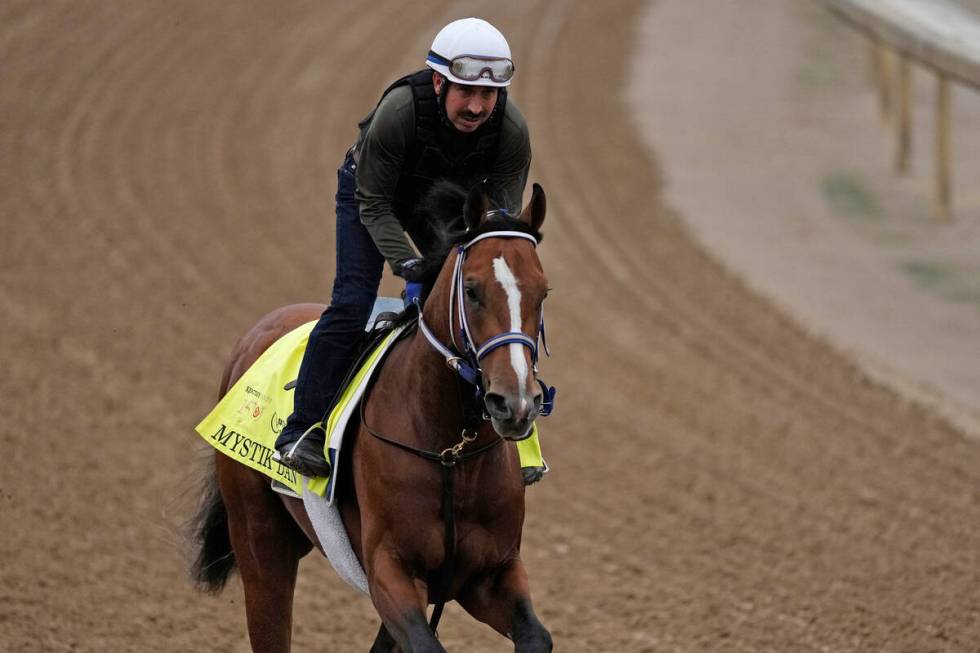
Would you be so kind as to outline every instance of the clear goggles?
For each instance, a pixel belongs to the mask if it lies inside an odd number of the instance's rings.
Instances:
[[[513,62],[509,59],[483,57],[475,55],[462,55],[450,60],[430,50],[427,58],[430,62],[447,66],[452,75],[464,81],[475,82],[481,79],[489,79],[495,82],[501,83],[509,81],[513,76],[515,69]]]

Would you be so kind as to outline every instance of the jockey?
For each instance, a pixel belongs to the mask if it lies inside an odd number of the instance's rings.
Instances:
[[[506,94],[515,70],[509,46],[503,35],[485,20],[469,18],[448,23],[436,36],[425,61],[427,68],[399,79],[386,89],[374,110],[359,123],[360,135],[339,169],[336,202],[336,270],[331,301],[310,334],[295,388],[294,409],[275,444],[281,463],[306,476],[328,476],[331,469],[323,454],[325,435],[320,424],[354,358],[358,333],[363,331],[376,299],[385,261],[405,281],[407,299],[418,293],[420,256],[406,237],[406,233],[424,257],[438,244],[437,227],[426,222],[414,209],[436,179],[446,178],[468,188],[483,180],[492,199],[503,209],[519,212],[531,158],[529,135],[523,116]]]

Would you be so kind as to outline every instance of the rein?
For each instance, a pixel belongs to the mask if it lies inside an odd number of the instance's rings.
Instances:
[[[449,331],[452,342],[452,349],[445,346],[433,334],[424,320],[421,302],[416,297],[414,304],[418,311],[418,326],[423,335],[433,348],[445,358],[447,364],[458,376],[460,380],[473,387],[475,401],[479,401],[484,393],[480,361],[492,351],[507,344],[519,344],[530,349],[534,373],[537,374],[538,340],[518,331],[505,332],[489,338],[480,348],[475,348],[465,309],[465,289],[462,269],[466,251],[476,243],[488,238],[523,238],[537,245],[537,240],[533,235],[519,231],[501,231],[486,232],[458,247],[449,301]],[[439,452],[417,448],[376,432],[366,423],[364,411],[370,392],[370,385],[361,399],[359,407],[361,425],[375,438],[392,446],[440,465],[442,470],[442,509],[444,525],[444,561],[439,571],[439,600],[435,604],[428,626],[435,635],[448,597],[454,572],[457,547],[453,473],[457,464],[481,455],[503,442],[504,438],[500,437],[472,451],[462,452],[465,447],[477,439],[477,423],[486,417],[479,411],[467,410],[467,403],[460,394],[464,423],[460,442]],[[546,416],[552,413],[556,389],[536,378],[544,393],[539,415]],[[454,304],[458,312],[463,353],[458,353],[454,331]],[[542,306],[538,337],[543,345],[546,355],[550,355],[545,336]],[[529,429],[525,437],[529,437],[533,429]]]
[[[440,463],[443,467],[452,468],[458,463],[477,456],[489,450],[504,441],[500,436],[489,443],[473,451],[462,453],[463,446],[476,440],[477,435],[467,435],[467,429],[463,429],[461,435],[461,441],[455,445],[438,452],[417,448],[386,436],[373,430],[364,420],[364,400],[360,406],[360,419],[366,430],[374,437],[386,443],[430,461]]]

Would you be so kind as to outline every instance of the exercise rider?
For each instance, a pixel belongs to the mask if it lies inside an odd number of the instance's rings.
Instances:
[[[485,20],[469,18],[448,23],[436,36],[425,61],[427,68],[399,79],[386,89],[374,110],[359,125],[360,135],[339,169],[336,202],[336,270],[331,301],[310,334],[295,389],[294,408],[276,442],[277,455],[285,465],[307,476],[327,476],[331,469],[323,454],[325,433],[319,425],[355,355],[357,336],[365,327],[377,295],[385,259],[395,274],[405,279],[407,294],[417,292],[419,255],[406,238],[406,232],[424,256],[437,244],[436,230],[415,212],[415,207],[436,179],[446,178],[468,188],[484,179],[492,199],[502,208],[519,212],[531,157],[528,133],[524,118],[506,94],[515,70],[509,46],[502,34]]]

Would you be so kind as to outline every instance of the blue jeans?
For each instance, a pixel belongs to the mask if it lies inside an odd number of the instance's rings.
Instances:
[[[355,164],[349,151],[338,171],[338,188],[336,196],[336,271],[330,303],[311,332],[299,373],[294,398],[294,409],[276,442],[277,449],[293,443],[313,424],[321,421],[333,401],[345,374],[354,361],[358,341],[370,316],[382,277],[384,259],[367,230],[360,221],[358,205],[355,196]]]

